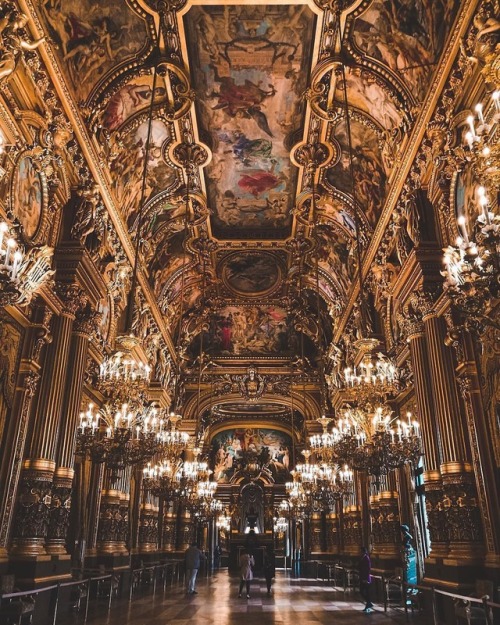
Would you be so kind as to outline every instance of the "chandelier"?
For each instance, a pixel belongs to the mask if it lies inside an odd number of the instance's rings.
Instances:
[[[168,460],[173,461],[177,460],[180,456],[181,452],[186,449],[189,441],[189,436],[186,432],[182,432],[177,429],[179,423],[182,418],[181,416],[171,412],[167,419],[170,429],[164,429],[161,433],[161,445],[162,443],[161,455]]]
[[[153,466],[149,463],[143,470],[143,488],[145,492],[150,492],[155,496],[161,498],[166,501],[172,501],[175,497],[176,493],[177,483],[174,479],[175,474],[179,467],[168,460],[165,460]]]
[[[399,388],[399,373],[395,364],[385,355],[380,350],[380,340],[373,338],[361,338],[354,343],[361,357],[359,363],[345,368],[343,372],[344,389],[358,399],[367,399],[376,394],[382,396],[394,394]]]
[[[138,399],[139,395],[144,392],[149,384],[151,375],[151,367],[145,362],[134,356],[133,351],[139,347],[141,340],[133,335],[124,335],[116,338],[116,350],[105,358],[100,365],[98,387],[107,397],[115,399],[119,401],[123,399]]]
[[[229,532],[231,528],[231,518],[225,511],[224,513],[217,516],[216,523],[216,527],[225,532]],[[222,504],[220,501],[221,507],[222,509]]]
[[[286,532],[288,528],[288,523],[287,519],[283,516],[273,517],[274,524],[273,528],[275,533],[281,534]]]
[[[347,410],[344,419],[339,421],[338,427],[339,439],[337,445],[339,459],[343,462],[349,462],[353,468],[359,471],[365,471],[370,475],[375,476],[377,480],[391,470],[401,467],[410,462],[415,466],[422,453],[418,422],[413,418],[411,411],[407,413],[406,420],[393,420],[391,411],[385,406],[378,406],[375,410],[355,408]]]
[[[0,221],[0,305],[28,304],[33,296],[54,273],[51,268],[53,249],[47,246],[40,246],[34,247],[25,254],[23,247],[16,239],[14,232],[5,221]]]
[[[157,417],[157,410],[153,405],[144,409],[133,405],[124,404],[115,412],[111,411],[110,405],[104,405],[101,411],[94,412],[94,404],[89,404],[88,411],[80,413],[80,422],[77,429],[77,454],[90,457],[95,463],[105,463],[111,471],[111,479],[114,483],[118,478],[118,472],[127,466],[143,463],[155,455],[161,448],[163,421]]]
[[[459,234],[454,245],[448,246],[444,251],[444,270],[441,274],[446,278],[444,286],[455,308],[464,313],[466,324],[472,322],[500,327],[490,310],[493,300],[500,296],[500,217],[493,210],[498,207],[496,199],[500,186],[500,146],[498,134],[500,115],[500,91],[496,90],[491,96],[491,100],[485,108],[481,102],[474,107],[477,116],[471,115],[466,119],[470,130],[465,134],[466,148],[461,148],[464,163],[470,163],[475,179],[484,182],[476,187],[475,192],[477,214],[472,223],[467,221],[467,217],[463,214],[456,217]],[[488,186],[492,188],[495,201],[491,201]]]

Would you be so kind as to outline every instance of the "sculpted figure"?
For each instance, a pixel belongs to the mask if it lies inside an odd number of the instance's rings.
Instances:
[[[25,37],[24,28],[27,23],[28,17],[24,13],[20,13],[12,3],[3,3],[4,5],[0,11],[0,80],[9,76],[14,72],[19,56],[23,50],[35,50],[44,41],[43,37],[33,42],[28,41]]]

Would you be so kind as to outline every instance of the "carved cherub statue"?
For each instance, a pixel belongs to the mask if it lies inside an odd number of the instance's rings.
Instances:
[[[35,50],[45,39],[44,37],[32,42],[25,39],[24,28],[28,20],[28,16],[21,12],[10,2],[5,2],[0,10],[0,81],[12,74],[16,67],[18,57],[22,50]]]

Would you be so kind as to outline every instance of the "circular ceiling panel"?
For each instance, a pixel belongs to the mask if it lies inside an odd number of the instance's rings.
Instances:
[[[224,258],[220,266],[220,274],[225,285],[228,289],[237,295],[247,297],[260,297],[271,294],[281,285],[282,270],[278,260],[274,254],[265,252],[249,251],[236,252]]]

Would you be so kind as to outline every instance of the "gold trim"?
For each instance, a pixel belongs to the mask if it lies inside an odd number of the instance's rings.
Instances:
[[[441,483],[442,480],[440,471],[434,470],[432,471],[425,471],[423,474],[423,479],[425,484],[434,483]]]
[[[73,480],[74,474],[74,469],[67,467],[57,467],[54,474],[54,478],[63,478],[71,480]]]
[[[398,498],[398,493],[395,491],[383,491],[379,493],[379,500],[397,500]]]
[[[449,475],[453,475],[465,473],[472,473],[473,471],[471,463],[465,462],[460,462],[454,461],[452,462],[448,462],[441,464],[440,469],[443,476]]]
[[[41,458],[31,458],[25,460],[23,464],[23,469],[26,470],[41,471],[45,471],[54,472],[56,465],[55,461],[47,459]]]

